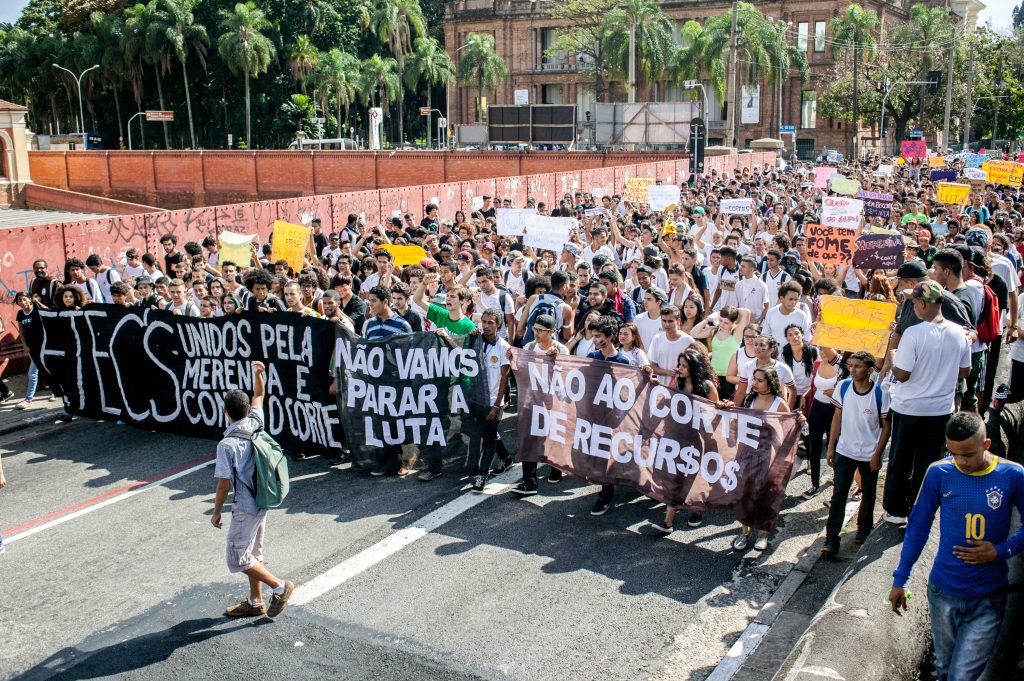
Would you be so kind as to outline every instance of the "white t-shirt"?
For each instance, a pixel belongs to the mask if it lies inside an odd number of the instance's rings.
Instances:
[[[1020,362],[1024,362],[1024,339],[1018,338],[1010,345],[1011,350],[1010,355],[1012,361]],[[1020,320],[1024,320],[1024,296],[1020,296],[1018,302],[1018,323],[1021,323]],[[1013,333],[1017,333],[1015,329]]]
[[[673,371],[677,368],[679,355],[694,342],[693,338],[684,332],[680,332],[680,337],[673,341],[668,340],[663,331],[655,336],[648,351],[648,357],[653,364],[664,370]],[[660,377],[666,384],[669,377],[662,376]]]
[[[766,270],[761,276],[767,288],[769,305],[774,306],[778,304],[778,289],[780,285],[791,278],[787,272],[780,268],[779,275],[773,275],[770,270]]]
[[[791,370],[783,361],[776,359],[771,367],[775,369],[782,384],[795,390],[795,379]],[[752,380],[754,371],[757,367],[756,357],[755,360],[745,364],[738,372],[738,377],[741,384],[749,384]]]
[[[736,288],[737,307],[746,309],[751,311],[755,319],[759,317],[769,299],[767,285],[755,276],[737,281]]]
[[[95,275],[95,280],[99,287],[102,294],[102,301],[96,301],[100,302],[113,303],[110,291],[110,288],[113,283],[121,281],[121,276],[114,268],[108,268],[107,270]]]
[[[144,267],[140,265],[136,267],[131,266],[126,264],[123,268],[122,271],[123,278],[135,277],[139,277],[145,275],[146,271]]]
[[[502,310],[503,315],[511,315],[515,312],[513,294],[496,289],[494,295],[489,295],[480,290],[480,300],[483,308],[477,311],[482,312],[489,308],[496,308]],[[503,316],[501,328],[500,327],[498,334],[502,339],[507,339],[508,333],[506,320]],[[504,298],[504,307],[500,304]]]
[[[634,317],[633,323],[637,326],[644,348],[649,351],[651,348],[655,336],[662,332],[660,315],[657,319],[651,319],[647,311],[644,312]]]
[[[944,319],[941,323],[923,322],[909,328],[904,332],[895,355],[894,367],[911,373],[909,381],[897,383],[892,402],[892,409],[901,414],[916,416],[939,416],[952,413],[954,409],[954,396],[958,379],[958,370],[971,366],[971,349],[963,329]]]
[[[777,305],[767,310],[762,327],[762,334],[774,337],[780,345],[784,345],[788,342],[785,336],[785,328],[793,324],[800,326],[806,341],[811,342],[811,323],[809,315],[799,306],[795,307],[793,312],[787,315],[782,312],[781,306]]]
[[[497,405],[497,399],[499,388],[499,381],[502,367],[509,365],[507,353],[511,346],[505,339],[499,336],[494,343],[489,344],[482,340],[482,358],[485,369],[491,407]]]
[[[723,266],[719,271],[718,280],[719,295],[717,301],[713,306],[713,311],[719,311],[723,307],[729,305],[739,307],[738,289],[740,276],[738,268],[731,272]]]
[[[858,393],[849,377],[836,385],[832,397],[832,403],[842,409],[841,431],[836,446],[837,453],[856,461],[871,461],[882,430],[881,422],[889,413],[889,390],[877,389],[873,382],[865,394]],[[879,415],[879,401],[882,411]]]

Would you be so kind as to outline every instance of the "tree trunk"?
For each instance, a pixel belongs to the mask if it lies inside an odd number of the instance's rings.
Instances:
[[[154,68],[158,90],[158,96],[161,110],[167,111],[166,110],[162,88],[162,81],[159,70],[159,65],[154,62]],[[165,144],[165,149],[170,149],[169,136],[167,123],[163,121],[162,125]]]
[[[337,137],[342,138],[344,137],[344,125],[347,124],[347,120],[343,125],[342,116],[342,97],[340,91],[336,97],[336,103],[337,113],[336,117],[338,129]],[[345,118],[347,119],[347,113]]]
[[[187,74],[186,60],[182,59],[181,62],[183,74],[183,80],[185,88],[186,100],[191,144],[191,148],[196,148],[196,143],[191,105],[190,92]]]
[[[851,142],[851,160],[855,162],[858,158],[857,153],[857,135],[859,115],[858,107],[859,89],[859,47],[855,42],[854,49],[853,90],[852,132],[853,136]],[[859,34],[857,34],[857,39],[859,42]]]
[[[400,148],[404,143],[404,127],[403,123],[404,105],[404,87],[400,84],[398,90],[398,99],[397,104],[398,114],[397,127],[398,129],[397,144]]]
[[[771,107],[769,120],[770,120],[769,126],[770,136],[777,134],[778,126],[776,125],[777,93],[778,90],[776,82],[772,87]]]
[[[138,88],[133,87],[133,97],[136,104],[136,111],[142,111],[142,86],[143,80],[140,76],[138,80]],[[140,126],[141,149],[145,150],[146,146],[145,137],[145,130],[144,121],[140,121]]]
[[[244,70],[244,77],[245,101],[246,131],[246,145],[248,150],[252,150],[251,139],[251,122],[249,76],[248,70]]]
[[[483,97],[483,82],[482,71],[477,79],[478,83],[478,99],[476,105],[476,122],[481,124],[483,113],[482,99]]]
[[[431,87],[429,81],[426,90],[426,95],[427,107],[431,114],[427,118],[426,133],[427,149],[431,149],[431,139],[432,137],[431,132],[432,106]]]
[[[115,105],[117,121],[118,121],[119,139],[119,143],[118,148],[120,148],[125,138],[125,130],[122,121],[122,117],[119,103],[118,88],[113,88],[113,96]]]

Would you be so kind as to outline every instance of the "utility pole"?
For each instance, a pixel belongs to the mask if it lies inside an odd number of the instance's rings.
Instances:
[[[951,41],[949,52],[945,102],[943,126],[942,147],[952,149],[950,137],[950,122],[953,84],[953,74],[955,61],[954,59],[956,42],[955,37]]]
[[[738,0],[734,0],[733,5],[730,38],[730,48],[728,70],[727,97],[731,98],[727,105],[728,114],[726,124],[727,131],[731,138],[731,142],[727,146],[736,147],[738,143],[740,122],[739,109],[739,91],[737,67],[737,50]]]
[[[636,103],[636,22],[630,23],[629,34],[629,53],[628,68],[629,72],[628,76],[629,80],[628,87],[628,103]]]
[[[966,112],[963,145],[963,150],[967,150],[970,144],[971,126],[973,107],[974,52],[973,43],[970,36],[968,36],[968,74],[967,83]]]
[[[994,98],[994,114],[992,130],[992,136],[991,147],[996,148],[997,147],[999,112],[999,105],[1002,97],[997,93],[1002,90],[1003,90],[1004,84],[1001,77],[1001,68],[1000,68],[996,83],[994,85],[997,92],[996,96]]]

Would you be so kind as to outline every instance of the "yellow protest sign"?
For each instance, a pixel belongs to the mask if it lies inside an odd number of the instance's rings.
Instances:
[[[940,156],[931,156],[928,160],[930,168],[944,168],[946,164],[944,158]]]
[[[895,320],[896,304],[874,301],[848,299],[841,296],[824,296],[819,299],[821,306],[821,318],[813,327],[813,340],[816,345],[851,351],[866,350],[878,358],[884,355],[890,334],[890,325]]]
[[[276,261],[281,259],[286,260],[293,271],[298,272],[303,268],[305,255],[309,246],[311,231],[309,227],[278,220],[274,224],[272,236],[272,259]]]
[[[942,204],[962,206],[965,203],[971,189],[971,185],[941,182],[936,184],[937,196],[937,201]]]
[[[627,178],[625,182],[625,186],[622,198],[626,201],[633,203],[638,203],[645,204],[649,202],[649,187],[656,185],[656,178]]]
[[[986,171],[989,183],[1008,185],[1011,186],[1021,186],[1024,179],[1024,165],[1009,161],[994,160],[986,162],[982,165],[982,169]]]
[[[427,257],[426,251],[421,247],[414,245],[397,245],[385,244],[380,246],[394,256],[394,266],[404,266],[417,264],[423,259]]]
[[[233,262],[241,269],[249,266],[251,262],[251,249],[253,241],[256,235],[248,235],[231,232],[222,232],[219,238],[219,261],[222,265],[226,262]]]

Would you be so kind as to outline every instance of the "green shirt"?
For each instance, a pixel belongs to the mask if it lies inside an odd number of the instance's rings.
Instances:
[[[921,214],[906,214],[902,217],[901,224],[906,224],[909,220],[914,219],[918,220],[921,225],[926,224],[931,222],[925,215]]]
[[[464,317],[456,321],[452,321],[446,308],[431,303],[428,308],[427,319],[438,328],[448,330],[450,333],[460,335],[467,335],[476,329],[475,323],[468,317]]]

